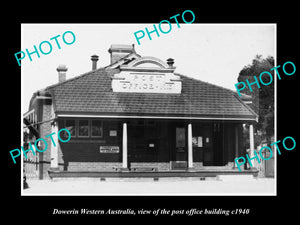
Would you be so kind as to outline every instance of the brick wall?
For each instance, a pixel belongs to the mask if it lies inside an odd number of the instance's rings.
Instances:
[[[196,170],[203,169],[203,162],[193,162],[193,168]]]
[[[42,179],[48,178],[48,174],[47,172],[50,166],[51,143],[51,139],[49,138],[45,138],[45,136],[51,133],[51,126],[50,122],[48,122],[40,124],[40,138],[42,138],[46,140],[48,147],[44,152],[40,153],[39,154],[39,158],[40,162],[39,167],[39,178]],[[51,105],[47,104],[43,104],[41,105],[42,107],[41,122],[49,120],[51,117]],[[45,147],[43,142],[41,142],[41,149],[43,149]]]
[[[119,168],[122,167],[122,163],[114,162],[69,162],[68,167],[68,171],[115,171],[114,167],[115,168]]]
[[[157,168],[158,170],[159,171],[163,171],[170,170],[170,163],[168,162],[131,162],[130,165],[131,168]]]
[[[50,137],[44,137],[52,133],[51,122],[46,122],[41,124],[40,125],[40,138],[42,138],[46,140],[48,146],[46,150],[42,153],[38,153],[39,155],[39,179],[50,179],[49,175],[48,174],[48,170],[50,169],[51,159],[51,149],[53,145],[53,144]],[[41,121],[47,121],[51,119],[52,117],[52,104],[51,104],[44,102],[44,104],[42,104],[42,112]],[[60,147],[58,147],[58,163],[61,171],[62,169],[63,171],[63,163],[64,165],[63,156]],[[44,143],[42,141],[40,149],[44,149],[45,147]],[[60,143],[55,143],[59,146],[60,146]]]
[[[120,168],[122,167],[122,163],[118,162],[69,162],[67,171],[115,171],[115,168]],[[133,162],[135,163],[131,163],[130,167],[133,168],[157,168],[159,172],[160,171],[166,171],[170,170],[170,164],[168,163],[164,163],[158,162],[159,163],[150,162],[137,162],[139,163]]]

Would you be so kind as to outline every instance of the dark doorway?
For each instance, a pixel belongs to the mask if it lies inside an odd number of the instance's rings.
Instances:
[[[172,132],[171,132],[173,137],[169,140],[174,140],[172,144],[172,151],[171,149],[172,154],[171,159],[172,159],[171,164],[172,169],[176,170],[177,169],[186,169],[187,167],[187,128],[183,125],[173,124],[175,125],[171,126]]]
[[[213,166],[222,166],[224,165],[223,158],[224,140],[223,133],[224,135],[224,125],[221,123],[214,123],[213,126],[213,150],[214,154],[213,159]]]
[[[137,120],[133,121],[129,121],[128,124],[128,164],[130,165],[131,162],[158,162],[158,157],[159,143],[160,145],[159,139],[161,135],[159,128],[158,130],[158,125],[155,121],[145,120]]]

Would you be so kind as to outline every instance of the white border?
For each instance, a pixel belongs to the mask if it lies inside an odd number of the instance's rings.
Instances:
[[[275,87],[274,90],[274,140],[276,143],[277,139],[277,76],[275,76],[277,73],[274,69],[274,77],[275,77],[274,86]],[[277,151],[273,151],[275,152],[274,161],[274,170],[275,190],[275,194],[277,197]],[[274,40],[275,45],[274,62],[276,68],[277,66],[277,24],[275,24],[275,42]],[[275,149],[275,146],[274,147]]]

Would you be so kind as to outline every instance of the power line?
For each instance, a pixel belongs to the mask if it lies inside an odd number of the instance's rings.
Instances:
[[[24,124],[26,125],[22,128],[24,128],[37,125],[45,123],[50,122],[56,119],[54,118],[49,120],[48,120],[35,123],[28,124]]]

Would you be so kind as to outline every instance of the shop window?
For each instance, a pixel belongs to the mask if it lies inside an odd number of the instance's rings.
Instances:
[[[78,136],[81,137],[88,137],[89,135],[89,121],[87,120],[79,120],[78,123]]]
[[[90,120],[84,119],[79,120],[71,119],[67,119],[65,120],[64,121],[64,127],[68,129],[70,131],[71,135],[71,137],[81,137],[79,138],[87,137],[85,138],[94,137],[103,137],[103,127],[102,122],[103,121],[94,119]],[[64,133],[65,137],[68,137],[68,134],[65,132],[61,132]]]
[[[65,120],[65,129],[66,127],[69,131],[71,135],[71,137],[72,137],[76,136],[76,132],[75,125],[76,125],[75,120]]]
[[[94,137],[102,137],[102,121],[98,120],[92,120],[91,123],[91,136]],[[116,136],[115,134],[114,136]]]

